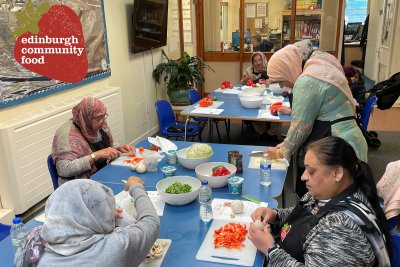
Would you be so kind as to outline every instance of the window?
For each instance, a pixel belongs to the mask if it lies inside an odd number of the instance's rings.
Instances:
[[[367,14],[368,0],[347,0],[346,2],[345,17],[346,24],[349,23],[357,22],[361,22],[364,24],[365,19]]]

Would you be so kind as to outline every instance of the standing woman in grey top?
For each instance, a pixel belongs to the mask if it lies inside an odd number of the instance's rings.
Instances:
[[[48,199],[45,210],[46,220],[43,226],[37,227],[26,235],[15,256],[15,263],[16,267],[25,266],[105,266],[121,267],[128,266],[138,266],[144,259],[157,239],[160,221],[151,201],[144,190],[143,181],[137,177],[130,177],[125,186],[125,190],[129,190],[129,194],[133,197],[137,214],[137,222],[120,227],[117,225],[123,217],[121,209],[116,209],[115,199],[112,190],[104,185],[94,181],[86,179],[73,180],[59,187]]]
[[[56,132],[53,140],[52,149],[52,157],[56,166],[60,185],[69,180],[81,178],[90,178],[91,175],[106,165],[110,161],[118,157],[120,153],[135,152],[135,148],[129,144],[117,146],[114,141],[106,120],[108,114],[105,106],[99,99],[92,97],[84,97],[72,110],[73,117],[62,125]]]

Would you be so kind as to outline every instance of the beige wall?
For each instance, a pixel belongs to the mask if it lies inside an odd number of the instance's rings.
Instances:
[[[5,109],[0,110],[0,123],[18,116],[36,111],[53,104],[61,100],[82,95],[100,88],[110,86],[118,86],[122,88],[124,118],[125,134],[126,142],[134,142],[153,131],[158,130],[158,122],[154,107],[154,103],[156,99],[156,88],[151,76],[153,65],[157,65],[161,58],[160,49],[154,49],[151,54],[151,51],[137,54],[130,54],[130,41],[132,37],[131,30],[131,12],[133,8],[133,0],[116,1],[110,0],[105,0],[105,11],[111,68],[111,77],[76,88],[72,89],[33,101]],[[165,89],[159,90],[158,98],[165,98]]]

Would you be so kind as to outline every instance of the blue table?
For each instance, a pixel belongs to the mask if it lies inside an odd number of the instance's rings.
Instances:
[[[210,122],[213,118],[224,119],[233,119],[246,120],[257,121],[280,122],[291,122],[291,115],[279,114],[277,119],[259,118],[258,119],[259,109],[252,109],[244,108],[241,104],[238,95],[234,94],[230,94],[219,92],[214,92],[209,95],[212,96],[216,96],[218,100],[225,102],[217,108],[224,110],[219,114],[214,114],[192,113],[192,111],[197,108],[194,107],[197,103],[188,107],[181,111],[181,115],[187,116],[186,126],[190,120],[190,118],[195,116],[200,117],[209,118],[209,126],[211,122]],[[209,127],[209,141],[211,137],[211,127]],[[267,105],[262,105],[260,109],[265,109]],[[287,96],[283,102],[288,102]],[[185,133],[185,141],[186,139],[186,131]]]
[[[212,267],[237,266],[210,262],[197,261],[195,257],[212,222],[204,223],[199,219],[199,203],[195,201],[187,205],[181,206],[173,206],[166,204],[164,210],[164,214],[160,217],[161,223],[159,238],[171,239],[173,241],[163,262],[162,266],[166,267],[185,266]],[[277,207],[277,201],[271,197],[280,196],[283,192],[283,186],[286,174],[286,170],[272,170],[272,185],[268,187],[260,186],[259,179],[259,171],[255,169],[248,169],[250,151],[262,150],[266,147],[254,146],[231,145],[221,144],[209,144],[213,147],[214,153],[211,161],[227,161],[227,152],[230,150],[238,150],[243,156],[243,176],[245,180],[243,187],[243,193],[257,199],[264,201],[272,208]],[[92,176],[92,179],[103,183],[111,188],[115,194],[123,190],[125,184],[120,180],[124,180],[133,175],[141,177],[145,182],[147,191],[156,191],[155,184],[162,179],[162,175],[160,171],[152,173],[137,174],[128,167],[108,165]],[[10,235],[0,242],[0,267],[4,266],[9,267],[13,266],[13,260],[15,251],[11,244]],[[240,199],[240,196],[229,194],[226,186],[225,188],[213,189],[213,195],[216,198],[231,199]],[[179,166],[175,175],[185,175],[196,176],[194,171]],[[261,267],[264,259],[264,255],[258,252],[256,258],[254,266]],[[193,143],[176,141],[178,149],[190,146]],[[28,230],[33,228],[41,223],[32,220],[27,223]],[[149,144],[146,139],[135,146],[148,148]],[[165,158],[159,164],[159,169],[167,163]]]
[[[238,174],[245,179],[243,186],[243,194],[263,201],[268,198],[281,196],[283,192],[283,188],[287,170],[281,169],[272,169],[271,178],[272,176],[272,185],[267,187],[260,186],[259,173],[259,169],[252,169],[248,168],[250,159],[249,154],[253,151],[262,151],[266,149],[266,147],[258,146],[236,145],[230,144],[217,144],[212,143],[208,144],[213,148],[213,155],[210,162],[227,162],[228,151],[232,150],[236,150],[243,155],[243,174]],[[158,172],[147,172],[143,174],[139,174],[133,171],[129,167],[110,165],[106,166],[92,176],[92,179],[104,183],[122,183],[122,181],[133,175],[138,176],[143,179],[148,189],[155,191],[157,182],[162,179],[162,173],[160,170],[161,167],[167,165],[167,159],[165,158],[159,163]],[[176,175],[186,175],[196,177],[195,171],[178,165]],[[188,142],[174,141],[178,148],[178,150],[189,146],[194,143]],[[228,186],[221,188],[213,189],[213,192],[228,193]],[[146,139],[135,146],[148,148],[150,144]]]

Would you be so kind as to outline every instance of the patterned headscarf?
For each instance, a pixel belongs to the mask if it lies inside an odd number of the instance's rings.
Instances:
[[[267,66],[268,62],[263,52],[257,51],[252,54],[251,61],[253,67],[255,72],[259,72],[263,71],[267,69]],[[256,55],[260,55],[263,61],[263,65],[262,63],[263,68],[261,69],[256,69],[254,68],[253,59],[255,56]]]
[[[111,189],[104,185],[95,181],[87,179],[76,179],[64,184],[57,189],[47,200],[45,210],[46,220],[41,230],[37,232],[36,236],[40,235],[42,242],[46,248],[53,251],[57,254],[65,256],[69,256],[89,250],[92,245],[103,239],[105,234],[111,233],[116,227],[114,213],[116,208],[114,195]],[[16,255],[15,262],[23,262],[22,257],[26,259],[25,255],[30,255],[31,251],[28,246],[24,245]],[[43,249],[35,249],[43,254]],[[40,259],[40,256],[36,258]]]
[[[86,138],[92,142],[96,142],[96,137],[97,139],[98,132],[92,129],[92,120],[98,116],[106,114],[106,107],[101,101],[94,97],[86,97],[82,99],[80,103],[75,106],[72,110],[73,117],[73,121],[81,128],[81,131]]]
[[[292,45],[288,45],[273,54],[269,61],[268,68],[268,74],[270,79],[274,81],[288,81],[293,84],[295,84],[295,82],[302,72],[302,64],[303,56],[299,48]]]
[[[294,43],[293,45],[299,48],[301,51],[303,55],[303,60],[307,60],[310,56],[314,49],[311,41],[307,39],[305,40],[299,41]]]

